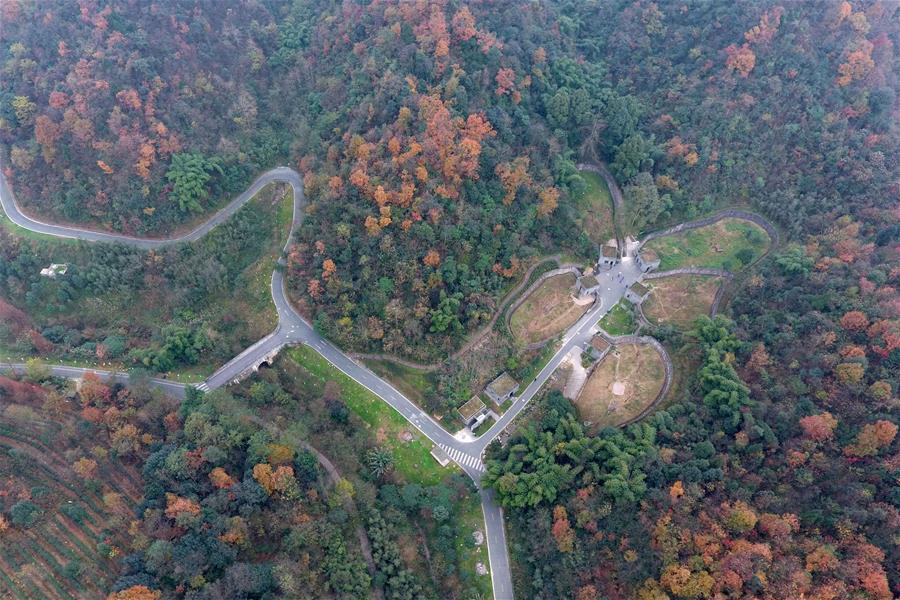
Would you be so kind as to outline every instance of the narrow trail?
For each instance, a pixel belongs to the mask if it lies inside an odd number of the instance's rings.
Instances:
[[[360,545],[360,550],[366,562],[370,575],[374,581],[377,572],[377,568],[373,557],[371,543],[364,526],[360,523],[354,528]],[[331,461],[327,457],[306,441],[300,441],[301,445],[315,456],[320,464],[327,473],[334,488],[342,478],[339,471]],[[382,588],[374,585],[372,586],[380,600],[384,600],[384,592]],[[356,504],[351,500],[354,512],[358,514]]]
[[[644,280],[651,280],[680,275],[698,275],[729,278],[735,277],[732,272],[723,269],[711,268],[685,267],[670,270],[650,273],[644,276]]]

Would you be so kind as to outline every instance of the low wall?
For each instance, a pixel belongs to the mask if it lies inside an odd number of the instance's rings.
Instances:
[[[556,269],[544,273],[517,298],[511,305],[506,308],[506,314],[504,322],[506,328],[511,334],[510,321],[513,314],[543,282],[552,277],[563,274],[572,273],[577,277],[581,276],[581,271],[576,265],[564,265]],[[524,348],[527,350],[535,350],[541,347],[557,336],[553,336],[539,342],[529,344]]]
[[[625,427],[640,420],[649,414],[662,400],[670,390],[674,371],[673,365],[668,353],[659,341],[650,336],[633,335],[615,336],[610,336],[601,332],[600,335],[608,342],[613,345],[636,344],[652,346],[657,352],[664,363],[664,369],[665,373],[663,385],[654,400],[640,413],[631,419],[620,425],[620,427]]]
[[[780,237],[778,231],[769,221],[757,214],[739,209],[724,209],[708,217],[684,223],[662,230],[650,233],[641,242],[641,246],[654,239],[679,233],[685,231],[711,225],[725,218],[736,218],[749,221],[763,228],[769,236],[773,246],[779,245]]]

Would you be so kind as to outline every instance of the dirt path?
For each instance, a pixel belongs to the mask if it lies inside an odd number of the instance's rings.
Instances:
[[[320,465],[325,469],[333,486],[336,486],[342,478],[339,471],[331,461],[314,447],[307,442],[301,441],[301,445],[315,456]],[[376,573],[376,567],[372,553],[370,541],[364,527],[360,524],[356,526],[356,534],[360,545],[360,549],[367,564],[370,574],[374,581]],[[384,600],[384,591],[379,587],[374,588],[379,599]],[[355,502],[352,509],[356,512]]]

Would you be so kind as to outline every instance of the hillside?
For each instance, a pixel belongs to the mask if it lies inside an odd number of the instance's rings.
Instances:
[[[516,597],[583,600],[778,599],[889,600],[900,595],[900,493],[900,301],[900,104],[897,97],[900,4],[878,0],[837,1],[819,4],[750,0],[728,2],[408,0],[187,1],[6,0],[0,8],[0,164],[25,211],[42,219],[143,236],[164,236],[200,223],[266,169],[286,163],[303,175],[306,215],[285,255],[284,275],[291,301],[318,332],[348,352],[360,352],[426,409],[449,427],[459,405],[505,371],[525,390],[559,346],[525,347],[569,329],[543,320],[575,303],[573,275],[553,293],[517,298],[552,268],[591,268],[611,231],[636,237],[736,208],[768,227],[725,222],[658,239],[648,246],[667,268],[724,268],[722,293],[681,319],[644,321],[639,309],[618,308],[599,327],[656,338],[674,363],[675,383],[664,399],[645,389],[651,412],[627,428],[592,427],[555,377],[486,451],[484,479],[504,509]],[[98,430],[141,420],[151,438],[125,436],[134,456],[86,494],[84,536],[117,538],[97,524],[112,507],[98,505],[103,486],[120,486],[125,508],[142,508],[117,584],[109,576],[94,585],[116,590],[142,586],[183,597],[263,597],[269,594],[364,597],[377,588],[392,597],[481,597],[488,587],[470,531],[481,518],[468,481],[440,470],[407,422],[350,377],[345,379],[310,345],[292,350],[242,385],[201,395],[144,422],[128,391],[103,387],[57,423],[33,407],[3,412],[6,439],[28,446],[0,462],[0,474],[14,473],[14,497],[37,506],[0,505],[22,550],[0,555],[0,569],[22,594],[64,595],[28,565],[41,564],[65,590],[111,563],[108,550],[77,574],[25,524],[63,510],[37,488],[56,486],[62,499],[82,489],[65,469]],[[194,377],[235,355],[274,325],[267,285],[287,216],[277,200],[245,209],[201,240],[157,252],[44,238],[0,221],[0,355],[116,362]],[[621,372],[636,382],[645,374],[607,364],[586,398],[599,416]],[[63,392],[64,384],[32,372],[24,383],[1,379],[4,395],[42,395],[32,383]],[[346,482],[332,487],[314,466],[309,444],[332,456]],[[379,541],[376,567],[357,548],[359,526]],[[38,272],[64,256],[70,276],[51,280]],[[63,430],[72,455],[61,459],[48,434]],[[61,517],[38,524],[56,537],[74,526]],[[592,361],[584,353],[568,363],[586,377]],[[142,501],[134,468],[144,460]]]

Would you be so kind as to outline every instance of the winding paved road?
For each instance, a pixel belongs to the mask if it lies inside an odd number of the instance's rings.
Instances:
[[[215,227],[229,218],[264,187],[272,182],[286,182],[291,184],[295,192],[295,205],[294,224],[298,223],[296,209],[298,202],[303,202],[302,181],[298,173],[287,167],[279,167],[265,173],[255,180],[247,190],[235,198],[195,229],[183,235],[164,239],[140,238],[119,234],[48,223],[38,220],[23,213],[14,196],[4,174],[0,170],[0,204],[6,214],[13,223],[27,230],[56,237],[97,242],[121,243],[144,249],[152,249],[174,244],[198,240]]]
[[[458,440],[390,384],[354,360],[321,336],[294,310],[285,293],[282,269],[275,269],[271,281],[271,291],[279,319],[275,330],[220,368],[197,388],[206,391],[225,386],[237,380],[287,345],[304,344],[314,349],[337,368],[384,400],[431,441],[445,451],[477,484],[482,502],[494,597],[498,600],[512,600],[513,592],[502,510],[494,500],[492,492],[479,486],[484,467],[480,458],[487,445],[503,431],[527,405],[570,351],[577,346],[585,348],[597,330],[597,321],[624,296],[627,287],[641,278],[642,274],[631,257],[626,257],[618,266],[597,275],[603,284],[597,301],[563,337],[560,347],[539,374],[488,432],[474,440]],[[297,172],[287,167],[279,167],[263,174],[244,192],[200,226],[185,235],[168,239],[145,239],[45,223],[22,213],[0,170],[0,204],[13,223],[28,230],[58,237],[79,239],[94,242],[116,242],[147,249],[197,240],[233,214],[268,183],[282,182],[290,184],[295,198],[291,234],[302,221],[305,202],[302,179]],[[55,375],[71,378],[81,377],[87,371],[95,372],[104,379],[128,380],[128,373],[55,365],[52,370]],[[150,383],[179,398],[185,397],[185,385],[152,377]],[[25,365],[0,363],[0,368],[23,369]]]

